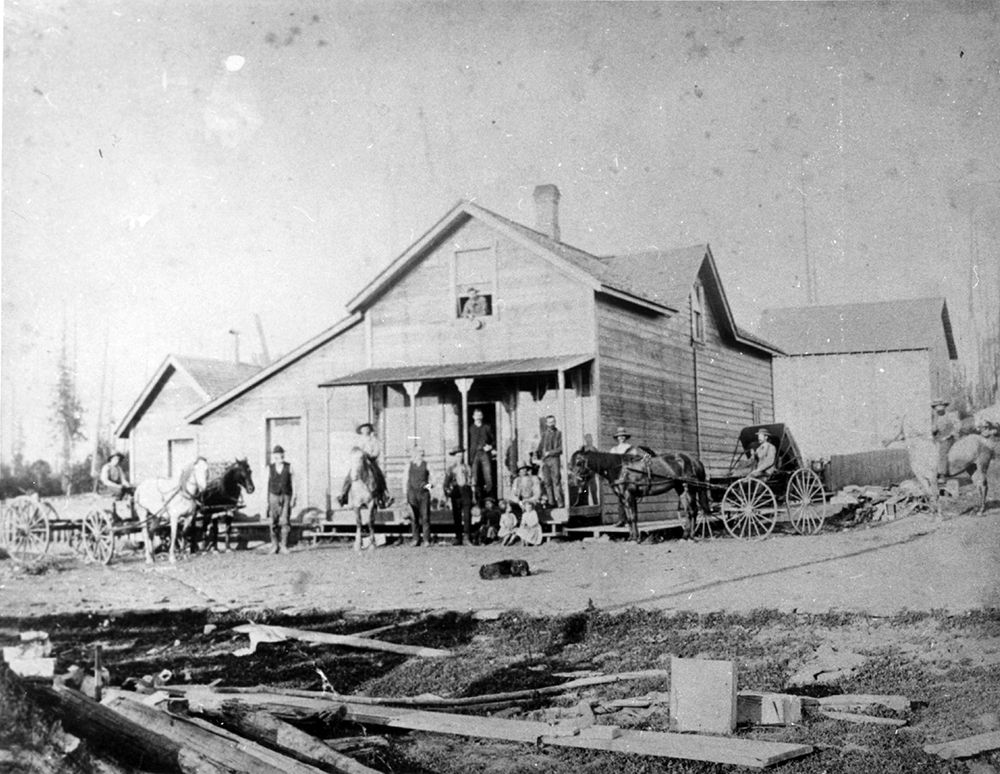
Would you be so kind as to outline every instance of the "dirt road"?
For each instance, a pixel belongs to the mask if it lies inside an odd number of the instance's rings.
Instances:
[[[648,545],[601,542],[554,543],[534,548],[389,546],[357,554],[347,544],[325,545],[276,556],[250,551],[194,557],[172,566],[162,559],[150,568],[137,553],[124,553],[108,567],[74,563],[36,575],[25,573],[7,560],[0,561],[0,616],[18,616],[79,610],[101,612],[129,609],[241,608],[292,608],[325,610],[448,609],[459,611],[516,609],[547,614],[574,612],[592,603],[600,609],[636,607],[707,612],[719,610],[744,611],[759,608],[806,612],[837,610],[890,614],[905,609],[959,611],[1000,605],[1000,508],[993,507],[982,517],[969,514],[938,521],[923,513],[881,525],[813,536],[779,535],[757,543],[723,538],[694,544],[674,540]],[[534,572],[527,578],[483,582],[478,575],[479,565],[502,558],[525,558]]]

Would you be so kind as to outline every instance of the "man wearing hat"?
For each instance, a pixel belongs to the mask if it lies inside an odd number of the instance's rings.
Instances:
[[[934,413],[932,417],[932,436],[938,448],[939,461],[938,466],[938,476],[939,480],[948,476],[948,457],[950,450],[960,434],[961,423],[957,413],[947,411],[950,402],[942,398],[938,398],[931,403]]]
[[[99,480],[103,490],[110,494],[114,495],[114,499],[120,500],[132,492],[133,488],[121,467],[123,456],[121,452],[113,450],[108,460],[102,467],[100,471]]]
[[[379,498],[378,507],[388,507],[392,501],[388,496],[386,481],[377,461],[381,451],[381,443],[374,429],[372,423],[365,421],[356,426],[356,432],[359,437],[356,441],[353,448],[360,450],[365,457],[373,478],[374,491]],[[352,481],[351,473],[349,471],[344,479],[341,495],[338,500],[342,506],[347,503]]]
[[[546,497],[550,505],[564,508],[564,496],[561,480],[561,459],[563,452],[563,437],[561,431],[556,426],[556,418],[551,414],[546,417],[546,425],[536,451],[536,456],[540,460],[542,481]]]
[[[471,539],[471,511],[473,503],[472,476],[469,466],[465,463],[463,457],[464,449],[460,444],[451,449],[448,455],[455,459],[447,468],[443,483],[444,494],[450,499],[453,514],[454,536],[453,545],[461,545],[464,539]]]
[[[407,502],[412,512],[412,541],[415,546],[430,545],[430,499],[431,479],[429,470],[425,460],[424,450],[418,446],[414,446],[411,453],[411,458],[405,475],[405,489],[407,497]]]
[[[616,430],[614,436],[616,443],[609,451],[612,453],[621,455],[634,453],[635,449],[629,441],[631,436],[623,426],[619,426]],[[618,508],[618,519],[615,526],[622,527],[627,524],[626,514],[624,502],[619,497]]]
[[[284,448],[276,444],[273,449],[269,466],[268,499],[268,512],[270,523],[271,545],[269,553],[277,554],[281,551],[288,551],[288,539],[290,531],[290,520],[293,496],[293,484],[290,466],[284,459]]]
[[[767,479],[774,471],[776,463],[776,449],[771,440],[769,430],[765,427],[760,427],[757,431],[758,446],[751,453],[751,463],[752,467],[747,476],[751,478]]]
[[[471,286],[468,290],[468,296],[463,307],[463,316],[468,319],[474,319],[488,315],[487,299],[480,294],[478,288]]]

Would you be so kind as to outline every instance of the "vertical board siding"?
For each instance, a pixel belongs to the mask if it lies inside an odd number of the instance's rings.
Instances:
[[[914,431],[929,433],[931,391],[927,350],[913,351],[788,357],[777,358],[774,363],[776,404],[779,413],[778,420],[789,424],[804,456],[814,458],[879,449],[898,429],[902,417]]]

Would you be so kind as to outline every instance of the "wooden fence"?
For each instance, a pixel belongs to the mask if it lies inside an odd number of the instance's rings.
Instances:
[[[912,477],[907,449],[885,449],[844,455],[832,455],[827,472],[827,485],[829,490],[835,492],[849,485],[860,485],[890,486]]]

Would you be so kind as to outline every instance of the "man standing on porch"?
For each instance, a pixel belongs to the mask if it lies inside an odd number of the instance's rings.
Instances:
[[[464,538],[471,538],[471,511],[473,498],[470,472],[462,457],[463,450],[460,445],[449,451],[450,456],[455,457],[455,461],[447,468],[443,484],[445,495],[450,499],[453,513],[454,535],[453,545],[462,545]]]
[[[561,431],[556,428],[556,420],[554,415],[547,415],[546,420],[546,426],[535,454],[541,462],[541,477],[546,496],[550,505],[555,504],[560,508],[564,507],[564,500],[561,482],[561,458],[563,451],[563,440]]]
[[[483,422],[483,412],[479,409],[475,409],[473,413],[473,424],[469,429],[469,447],[471,454],[472,483],[475,491],[475,503],[482,503],[485,496],[493,495],[492,462],[492,452],[494,448],[495,440],[492,428]],[[480,486],[480,473],[483,482]]]

